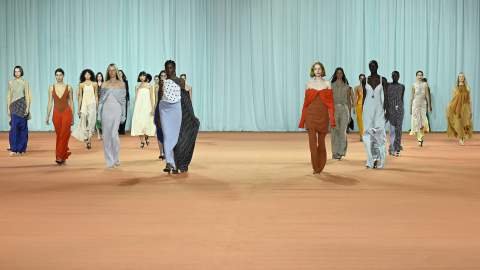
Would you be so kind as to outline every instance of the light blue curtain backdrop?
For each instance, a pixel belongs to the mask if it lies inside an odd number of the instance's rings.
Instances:
[[[379,73],[391,80],[391,71],[398,70],[401,74],[401,82],[406,85],[406,112],[404,130],[410,129],[409,101],[411,84],[414,80],[416,70],[424,70],[431,86],[433,98],[432,129],[437,132],[446,130],[445,113],[458,72],[464,71],[471,86],[475,129],[480,127],[479,93],[480,57],[480,1],[472,0],[220,0],[0,0],[0,93],[2,100],[6,100],[6,87],[15,65],[22,65],[33,92],[32,119],[29,123],[31,130],[49,130],[54,127],[45,124],[48,85],[54,82],[54,70],[61,66],[66,72],[65,81],[77,87],[81,69],[90,68],[104,73],[109,63],[115,63],[125,71],[130,83],[130,93],[133,98],[137,74],[141,69],[155,75],[162,69],[165,60],[174,59],[177,63],[177,73],[188,73],[189,82],[193,87],[193,100],[195,111],[201,122],[201,129],[209,131],[296,131],[310,66],[316,59],[324,63],[329,78],[337,66],[343,67],[352,86],[356,85],[359,72],[368,73],[368,61],[375,58],[380,64]],[[0,130],[8,130],[5,101],[0,102]]]

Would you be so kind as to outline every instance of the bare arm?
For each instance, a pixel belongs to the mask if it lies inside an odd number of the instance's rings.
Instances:
[[[83,83],[80,83],[79,85],[78,96],[77,94],[78,104],[78,115],[79,117],[81,116],[80,109],[81,111],[83,92]],[[73,110],[72,111],[73,113]]]
[[[93,85],[95,98],[97,108],[98,108],[99,100],[98,90],[98,86],[95,82]]]
[[[25,81],[25,90],[26,108],[25,115],[28,115],[30,111],[31,101],[32,101],[31,94],[31,90],[28,81]]]
[[[7,98],[7,114],[10,119],[11,115],[10,112],[11,96],[11,92],[13,91],[12,89],[11,82],[8,83]]]
[[[410,114],[412,114],[413,108],[413,101],[415,93],[415,89],[413,85],[411,91],[410,107]]]
[[[52,101],[53,97],[52,94],[53,88],[51,85],[48,90],[48,102],[47,109],[46,124],[49,125],[50,115],[52,108]]]
[[[73,116],[74,113],[74,102],[72,88],[70,85],[67,85],[67,89],[69,92],[69,101],[70,105],[69,103],[71,110]]]
[[[353,100],[353,104],[351,105],[355,106],[357,104],[358,100],[358,89],[359,91],[358,87],[355,87],[354,90]]]
[[[348,93],[349,109],[350,115],[352,110],[353,105],[353,101],[352,92],[353,91],[351,87],[350,86]]]
[[[432,108],[431,99],[429,86],[427,85],[426,89],[426,93],[427,107],[430,112],[432,111]]]
[[[155,112],[156,101],[155,96],[155,87],[152,85],[151,84],[149,90],[150,94],[151,108],[152,108],[151,111],[151,115],[153,116]]]

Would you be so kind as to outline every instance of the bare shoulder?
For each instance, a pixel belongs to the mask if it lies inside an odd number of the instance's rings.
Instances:
[[[331,89],[332,88],[331,81],[327,80],[325,80],[325,83],[328,89]]]
[[[307,89],[311,88],[312,82],[310,79],[309,82],[308,80],[305,86],[305,89]]]

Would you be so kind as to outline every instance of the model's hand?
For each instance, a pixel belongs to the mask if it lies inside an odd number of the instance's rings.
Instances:
[[[78,114],[78,117],[81,118],[81,112],[79,110]]]
[[[47,116],[45,121],[47,126],[48,124],[49,126],[49,116]]]

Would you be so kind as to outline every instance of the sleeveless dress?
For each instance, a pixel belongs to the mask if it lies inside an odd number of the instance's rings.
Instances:
[[[386,156],[385,142],[386,142],[385,122],[384,109],[384,94],[382,81],[382,77],[380,77],[380,83],[374,88],[367,82],[365,88],[364,104],[362,113],[364,128],[363,142],[367,153],[367,159],[366,166],[369,168],[374,168],[375,161],[377,161],[377,168],[383,168],[385,164]]]
[[[429,124],[427,116],[427,94],[426,90],[428,86],[424,81],[420,83],[415,83],[412,88],[413,88],[414,96],[412,104],[411,130],[410,135],[414,135],[420,132],[429,132]]]
[[[355,105],[356,116],[357,120],[357,124],[360,136],[363,136],[364,131],[363,122],[362,112],[363,96],[363,89],[361,85],[360,85],[356,87],[355,88],[355,92],[357,99],[357,101]]]
[[[387,118],[390,131],[390,140],[389,153],[393,154],[397,153],[401,151],[401,143],[402,129],[404,114],[404,100],[403,102],[405,88],[403,84],[397,83],[392,83],[388,85],[387,97],[388,105],[387,103],[388,120]]]
[[[61,97],[58,96],[55,90],[55,85],[52,92],[54,102],[53,117],[53,123],[55,128],[56,136],[56,160],[61,161],[67,160],[70,155],[68,144],[71,133],[71,127],[73,118],[72,111],[68,103],[69,97],[69,91],[67,84],[65,90]]]
[[[94,90],[93,85],[84,85],[83,90],[82,98],[82,102],[80,110],[81,115],[80,117],[80,121],[76,128],[72,134],[73,137],[80,141],[85,141],[92,137],[95,131],[96,126],[97,114],[97,103]]]
[[[154,117],[151,113],[153,108],[152,108],[150,88],[150,84],[147,84],[139,88],[138,87],[135,103],[134,110],[132,119],[131,136],[139,136],[144,135],[151,136],[155,136],[156,132],[156,128],[154,122]]]

